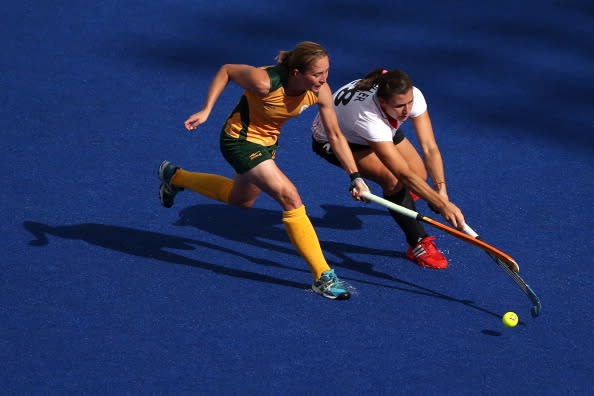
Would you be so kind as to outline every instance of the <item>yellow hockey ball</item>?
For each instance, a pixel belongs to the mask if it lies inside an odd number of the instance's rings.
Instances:
[[[518,323],[519,319],[517,314],[513,312],[508,312],[503,315],[502,319],[502,323],[507,327],[515,327]]]

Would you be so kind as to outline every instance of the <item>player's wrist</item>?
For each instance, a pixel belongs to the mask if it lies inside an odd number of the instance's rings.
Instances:
[[[364,180],[361,176],[359,172],[354,172],[348,175],[350,176],[351,182],[349,190],[352,191],[356,189],[358,191],[362,191],[369,190]]]
[[[357,179],[362,179],[360,172],[356,171],[349,174],[349,175],[351,182],[353,182]]]
[[[441,181],[439,182],[435,182],[434,184],[434,188],[438,193],[447,195],[447,190],[446,183],[445,181]]]

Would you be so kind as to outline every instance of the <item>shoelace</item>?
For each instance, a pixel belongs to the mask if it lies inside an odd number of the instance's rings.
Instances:
[[[331,289],[335,286],[337,285],[341,287],[342,287],[341,281],[338,278],[335,274],[333,274],[328,276],[328,280],[327,281],[323,281],[322,286],[322,290],[326,291],[327,290]]]
[[[438,249],[434,248],[433,242],[435,238],[431,236],[423,239],[424,240],[419,241],[418,245],[413,249],[413,253],[415,257],[419,257],[423,255],[431,252]]]
[[[432,251],[437,250],[435,247],[433,242],[435,238],[433,237],[429,237],[424,240],[423,240],[421,244],[426,251],[428,252]]]

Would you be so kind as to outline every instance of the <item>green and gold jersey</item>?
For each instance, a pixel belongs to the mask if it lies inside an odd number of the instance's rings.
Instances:
[[[277,142],[281,126],[289,119],[298,115],[310,106],[318,102],[317,94],[309,90],[298,96],[287,96],[284,90],[288,80],[288,70],[281,65],[263,67],[270,77],[271,86],[269,93],[261,98],[246,89],[239,102],[231,113],[224,126],[224,133],[233,138],[242,139],[265,146],[270,146]]]

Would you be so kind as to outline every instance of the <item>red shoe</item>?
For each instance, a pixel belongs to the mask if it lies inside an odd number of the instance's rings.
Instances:
[[[406,255],[407,258],[421,266],[436,269],[444,269],[448,267],[448,261],[437,249],[434,244],[435,236],[429,236],[424,238],[415,245],[408,248]]]

